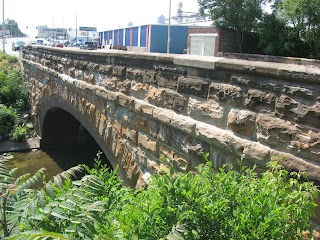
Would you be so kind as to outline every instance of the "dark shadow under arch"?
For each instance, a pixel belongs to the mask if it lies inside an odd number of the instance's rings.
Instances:
[[[94,140],[98,145],[107,158],[113,170],[115,169],[118,163],[109,146],[107,146],[103,138],[99,133],[97,128],[90,122],[88,118],[62,98],[56,97],[49,97],[51,98],[44,99],[39,106],[36,122],[36,127],[38,134],[41,138],[40,143],[40,147],[43,148],[58,146],[66,146],[71,143],[71,145],[76,144],[91,144]],[[127,176],[126,172],[120,167],[117,172],[124,182],[125,185],[132,185],[126,176]]]

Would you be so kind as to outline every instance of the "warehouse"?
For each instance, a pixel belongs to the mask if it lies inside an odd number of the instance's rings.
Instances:
[[[131,51],[148,52],[167,53],[168,35],[168,25],[156,24],[147,24],[149,25],[135,26],[122,28],[99,32],[100,42],[103,47],[118,46],[126,46],[127,50]],[[189,26],[185,25],[170,25],[170,53],[181,54],[185,53],[187,48],[188,32]]]

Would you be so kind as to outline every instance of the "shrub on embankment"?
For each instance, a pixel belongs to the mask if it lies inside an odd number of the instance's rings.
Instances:
[[[309,220],[315,209],[314,199],[319,191],[309,182],[300,182],[300,173],[290,173],[274,162],[269,164],[269,169],[260,176],[251,168],[243,167],[239,173],[227,164],[216,173],[210,163],[198,167],[196,173],[177,173],[172,169],[167,173],[152,175],[146,188],[135,190],[123,187],[120,178],[116,175],[116,171],[110,171],[97,158],[93,169],[84,165],[80,166],[86,171],[86,175],[79,180],[64,179],[60,176],[66,177],[76,169],[71,169],[57,176],[40,189],[36,190],[28,190],[32,183],[41,180],[44,173],[43,169],[39,170],[35,176],[26,175],[18,178],[7,178],[12,174],[8,171],[1,172],[1,188],[2,215],[7,217],[1,220],[1,237],[5,236],[9,239],[32,239],[36,237],[53,237],[50,239],[172,239],[196,239],[301,239],[301,230],[308,230],[312,231]]]
[[[20,116],[23,112],[27,110],[28,106],[28,93],[23,74],[20,70],[18,60],[17,58],[0,52],[0,105],[1,103],[0,112],[0,135],[7,135],[11,133],[14,134],[17,130],[19,137],[15,139],[20,141],[25,139],[27,135],[27,128],[25,126],[21,126],[23,123]],[[25,136],[21,133],[26,133]],[[23,128],[23,131],[20,129]]]

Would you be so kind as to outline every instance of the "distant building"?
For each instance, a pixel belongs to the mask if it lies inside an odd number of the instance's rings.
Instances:
[[[99,36],[98,32],[94,31],[82,31],[74,29],[70,29],[69,32],[69,39],[70,43],[75,43],[77,38],[78,43],[79,42],[91,41],[98,38],[99,38]]]
[[[239,53],[240,51],[239,44],[237,40],[237,32],[231,29],[219,27],[202,27],[190,26],[188,33],[188,46],[187,53],[192,55],[211,56],[218,56],[224,53]],[[257,36],[253,33],[245,33],[242,46],[242,53],[258,54],[262,52],[258,49],[258,41]]]
[[[157,24],[165,24],[166,20],[164,16],[162,15],[158,17],[157,20]]]
[[[204,25],[201,23],[205,22],[209,22],[210,20],[210,18],[208,17],[200,16],[199,12],[192,12],[184,11],[183,8],[183,4],[184,3],[180,2],[178,3],[178,7],[176,15],[172,16],[170,20],[171,20],[171,24],[175,24],[198,25]],[[170,19],[166,19],[164,23],[168,23],[168,20]]]
[[[110,45],[115,46],[126,46],[128,50],[135,51],[146,52],[150,52],[167,53],[168,33],[168,25],[156,24],[149,24],[146,25],[115,29],[102,32],[99,32],[100,43],[104,48],[104,46],[109,47]],[[185,25],[170,25],[170,53],[183,54],[187,48],[188,30],[189,26]]]
[[[66,28],[48,28],[47,25],[43,25],[45,26],[37,26],[38,34],[37,36],[42,38],[49,39],[65,40],[68,39],[69,34],[68,33],[68,29]]]

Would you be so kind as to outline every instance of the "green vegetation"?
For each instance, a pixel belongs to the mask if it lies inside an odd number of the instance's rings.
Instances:
[[[28,93],[23,74],[19,69],[19,64],[17,58],[0,52],[0,135],[5,135],[13,132],[13,137],[15,141],[21,141],[25,139],[28,133],[26,126],[18,126],[22,124],[20,116],[28,107]]]
[[[14,37],[23,37],[24,35],[19,28],[18,23],[14,20],[10,19],[6,19],[4,22],[4,28],[5,30],[9,30],[11,36]],[[2,25],[0,25],[0,30],[2,30]]]
[[[217,27],[218,26],[225,27],[233,29],[237,31],[237,40],[239,44],[239,49],[242,53],[242,47],[244,35],[244,32],[249,32],[254,29],[257,24],[258,20],[261,19],[262,13],[263,12],[261,6],[266,0],[213,0],[215,1],[207,0],[198,0],[200,7],[200,11],[203,15],[206,10]]]
[[[15,110],[12,107],[8,107],[2,104],[0,104],[0,135],[8,134],[14,127],[17,119],[17,114]]]
[[[16,126],[14,129],[13,136],[13,140],[16,141],[21,141],[25,140],[28,134],[28,128],[25,126]]]
[[[265,54],[284,56],[316,58],[320,59],[320,0],[226,0],[198,0],[201,14],[208,14],[215,23],[216,26],[221,26],[231,28],[237,31],[238,35],[238,41],[241,47],[242,40],[241,36],[244,31],[257,33],[259,40],[259,46]],[[265,5],[269,3],[272,7],[272,12],[265,11]]]
[[[0,103],[5,105],[7,106],[11,106],[19,111],[22,111],[27,109],[28,98],[28,94],[25,82],[24,81],[23,74],[18,69],[14,68],[15,69],[4,70],[0,70]]]
[[[230,165],[226,165],[215,173],[210,163],[199,166],[196,173],[178,173],[171,169],[170,173],[161,175],[153,175],[147,188],[136,190],[124,187],[115,170],[111,171],[101,163],[98,153],[93,169],[83,165],[71,169],[58,175],[52,181],[45,183],[39,190],[30,189],[31,185],[43,179],[45,169],[40,169],[33,177],[28,174],[15,178],[14,174],[15,170],[7,170],[3,161],[1,161],[0,185],[1,189],[1,215],[0,222],[2,226],[0,230],[1,236],[10,239],[35,239],[35,237],[47,237],[51,239],[169,239],[173,240],[194,239],[301,239],[301,230],[308,230],[312,231],[309,220],[314,213],[316,205],[313,200],[319,192],[312,183],[300,181],[301,174],[288,172],[275,162],[269,163],[269,170],[259,176],[253,169],[243,167],[240,172],[233,169]],[[76,175],[78,171],[85,171],[86,175],[79,180],[72,180],[72,176]]]

